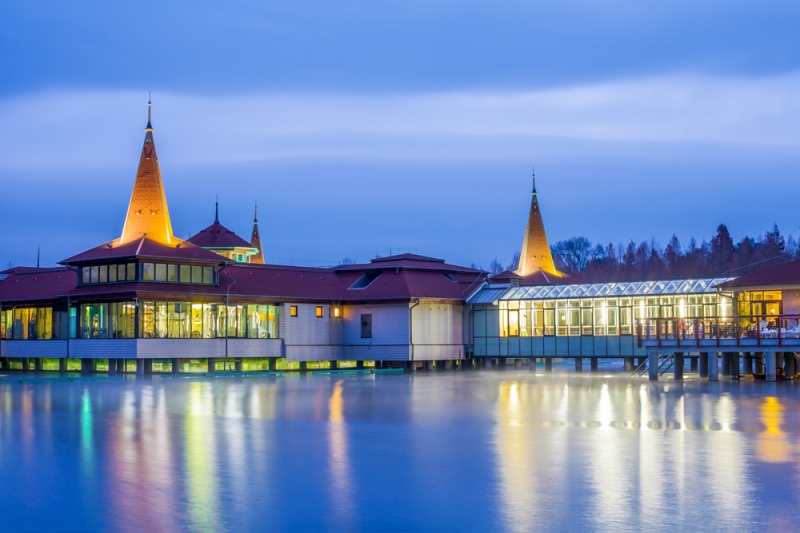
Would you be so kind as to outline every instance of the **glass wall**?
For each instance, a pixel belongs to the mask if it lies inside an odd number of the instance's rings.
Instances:
[[[636,334],[635,325],[641,318],[684,318],[718,316],[732,316],[732,299],[712,294],[696,295],[671,295],[631,297],[620,297],[544,300],[503,300],[499,301],[500,337],[576,336],[611,336]]]
[[[0,315],[0,338],[11,340],[42,340],[53,339],[53,307],[39,307],[34,308],[6,309]]]

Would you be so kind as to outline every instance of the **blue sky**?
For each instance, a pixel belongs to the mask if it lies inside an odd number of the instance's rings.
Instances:
[[[800,233],[795,204],[800,194],[800,6],[795,2],[680,1],[660,4],[637,2],[282,2],[111,3],[112,2],[5,2],[0,8],[0,110],[5,125],[0,134],[0,265],[33,263],[38,245],[47,264],[119,236],[142,142],[148,89],[153,91],[155,134],[175,232],[183,238],[212,222],[214,195],[219,193],[222,222],[241,235],[249,235],[253,203],[258,199],[265,253],[276,261],[335,262],[346,256],[362,260],[400,248],[485,267],[496,255],[506,262],[521,243],[529,201],[530,169],[533,164],[550,241],[581,235],[603,242],[710,236],[719,222],[727,223],[734,237],[765,232],[775,222],[786,233]]]

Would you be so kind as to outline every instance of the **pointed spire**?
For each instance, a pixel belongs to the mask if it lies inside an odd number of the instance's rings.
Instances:
[[[535,167],[532,167],[532,194],[535,195],[536,195],[535,173]]]
[[[216,196],[215,205],[215,224],[219,224],[218,207],[218,195]]]
[[[149,93],[148,104],[148,119],[146,129],[152,130],[151,117],[151,109],[152,105],[150,95]]]
[[[138,240],[145,234],[148,239],[165,244],[172,244],[176,240],[173,234],[156,150],[153,135],[153,129],[151,123],[151,103],[148,101],[148,120],[143,147],[137,171],[133,190],[122,234],[119,243],[124,244]]]
[[[258,228],[257,211],[257,203],[256,201],[255,208],[253,226],[250,242],[251,246],[257,249],[257,253],[250,257],[250,263],[255,264],[264,264],[264,258],[262,245]]]
[[[36,265],[38,269],[40,266],[40,247],[41,246],[37,245],[37,263]]]
[[[539,206],[535,184],[535,172],[532,177],[533,182],[531,203],[527,225],[520,256],[520,262],[516,273],[522,276],[527,276],[539,270],[545,273],[558,275],[554,263],[547,239]]]

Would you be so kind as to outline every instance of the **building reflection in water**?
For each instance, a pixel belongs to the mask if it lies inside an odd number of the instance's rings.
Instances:
[[[784,463],[790,461],[790,448],[787,437],[782,428],[784,408],[778,398],[774,397],[766,397],[760,407],[760,418],[765,427],[765,431],[758,436],[755,443],[756,455],[759,460],[770,463]]]
[[[217,518],[217,507],[216,468],[217,464],[214,427],[213,391],[211,385],[203,382],[194,382],[189,385],[187,408],[184,424],[185,445],[186,491],[188,499],[188,511],[189,519],[195,529],[206,531],[216,531],[220,530]]]
[[[353,492],[347,430],[344,415],[343,380],[338,380],[334,385],[329,401],[328,437],[330,449],[329,456],[329,465],[334,513],[339,524],[352,524],[353,502]]]
[[[544,515],[553,520],[554,509],[563,509],[557,498],[577,489],[564,473],[585,472],[591,496],[590,507],[577,512],[588,512],[587,524],[601,530],[638,528],[661,529],[663,516],[675,516],[676,524],[697,511],[698,502],[708,498],[715,503],[708,516],[721,525],[747,522],[752,490],[741,460],[746,444],[745,435],[736,430],[736,404],[728,394],[684,394],[682,384],[659,386],[618,381],[573,384],[539,379],[535,382],[499,382],[494,450],[506,530],[528,531],[533,523],[545,528],[558,526],[558,522],[536,522]],[[785,460],[789,448],[780,430],[782,411],[776,399],[766,401],[761,411],[767,431],[757,439],[764,460]]]

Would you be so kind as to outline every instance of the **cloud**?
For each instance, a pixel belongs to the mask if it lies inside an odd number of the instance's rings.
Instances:
[[[161,156],[168,148],[172,165],[196,165],[294,158],[328,158],[426,160],[470,160],[529,156],[533,145],[548,144],[548,139],[646,143],[715,142],[791,147],[800,145],[800,72],[778,76],[757,78],[719,78],[672,75],[524,92],[455,91],[411,94],[267,93],[209,96],[173,93],[154,95],[154,123]],[[141,141],[145,110],[144,95],[128,91],[53,91],[0,100],[0,112],[6,119],[0,138],[3,147],[0,168],[20,170],[95,169],[129,167]]]

